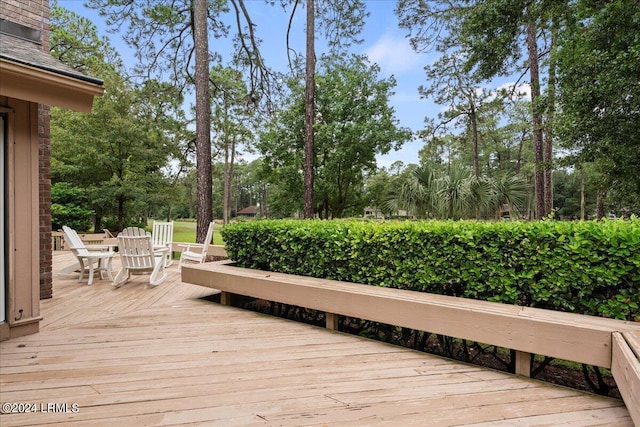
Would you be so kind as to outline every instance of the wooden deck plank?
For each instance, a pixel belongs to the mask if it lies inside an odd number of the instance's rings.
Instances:
[[[529,419],[526,415],[537,416],[552,416],[575,410],[584,410],[586,405],[591,405],[587,410],[617,407],[610,402],[584,402],[585,396],[564,396],[553,390],[537,389],[525,389],[516,394],[511,390],[485,393],[481,395],[448,395],[438,398],[403,401],[401,405],[396,402],[385,402],[374,406],[360,405],[351,405],[326,413],[325,411],[312,409],[307,414],[296,411],[284,414],[271,412],[265,419],[284,426],[316,425],[320,422],[336,423],[342,426],[375,424],[390,425],[427,425],[432,426],[469,425],[485,422],[491,424],[509,419],[508,425],[521,424],[528,425]],[[429,413],[424,412],[425,401],[429,409]],[[306,422],[300,422],[304,418]]]
[[[106,393],[112,389],[123,390],[139,388],[160,387],[186,380],[191,384],[215,381],[240,381],[254,378],[255,373],[259,373],[261,378],[278,378],[285,373],[291,375],[292,369],[296,368],[296,375],[316,375],[326,379],[339,374],[344,378],[357,378],[369,375],[374,377],[378,376],[378,371],[391,372],[407,370],[421,374],[416,367],[416,362],[420,363],[424,372],[450,373],[461,372],[475,372],[481,368],[464,365],[434,365],[430,367],[421,361],[399,357],[395,352],[387,355],[380,354],[370,355],[355,355],[342,358],[334,358],[331,362],[338,366],[328,373],[322,363],[324,359],[320,358],[309,359],[307,364],[301,365],[297,360],[280,361],[276,364],[251,361],[251,363],[240,365],[233,363],[217,364],[213,366],[204,366],[178,361],[170,365],[166,363],[161,365],[161,369],[146,370],[133,373],[116,373],[92,377],[92,387]],[[15,381],[2,383],[3,390],[12,391],[42,389],[41,381],[37,379],[26,381],[16,375]],[[78,375],[74,377],[65,376],[55,381],[55,387],[71,387],[86,384],[86,377]],[[370,370],[364,373],[354,368],[364,363]],[[155,382],[158,377],[164,378],[162,384]],[[393,368],[389,368],[390,362],[393,362]],[[229,360],[234,358],[225,356]]]
[[[38,334],[0,343],[0,387],[2,401],[79,404],[79,412],[61,413],[1,414],[1,426],[62,426],[217,425],[221,426],[392,425],[560,425],[633,425],[622,401],[593,395],[328,330],[216,304],[198,299],[216,291],[180,283],[177,272],[172,271],[169,280],[156,288],[146,287],[145,278],[135,278],[118,290],[105,281],[96,280],[91,287],[72,279],[61,280],[54,275],[54,299],[42,302],[43,323]],[[67,264],[56,255],[53,266]]]

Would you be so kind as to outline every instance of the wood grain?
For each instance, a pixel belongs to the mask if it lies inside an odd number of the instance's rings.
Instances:
[[[55,269],[70,260],[54,254],[54,299],[42,301],[43,320],[40,333],[0,343],[0,393],[2,402],[77,403],[78,412],[46,412],[0,415],[1,426],[155,426],[178,425],[230,426],[371,426],[426,425],[432,426],[509,425],[594,425],[633,426],[631,419],[622,402],[405,349],[390,345],[218,304],[201,299],[218,291],[181,282],[179,273],[174,265],[166,282],[155,288],[147,286],[148,278],[133,276],[130,282],[116,290],[108,282],[97,279],[93,286],[55,277]]]

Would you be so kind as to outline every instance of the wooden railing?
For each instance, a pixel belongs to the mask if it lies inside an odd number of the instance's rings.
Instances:
[[[85,234],[78,233],[79,237],[85,245],[116,245],[116,239],[114,238],[107,237],[105,233],[83,233]],[[70,250],[66,246],[64,240],[64,236],[63,232],[52,232],[52,249],[55,251],[66,250]]]
[[[640,426],[639,400],[640,390],[640,370],[638,360],[640,349],[640,323],[621,321],[554,311],[373,286],[234,267],[230,262],[215,262],[182,267],[182,281],[221,290],[221,303],[229,304],[231,295],[236,294],[289,304],[326,312],[327,327],[336,330],[338,315],[350,316],[502,347],[516,350],[516,374],[529,376],[531,354],[539,354],[611,369],[634,422]]]
[[[109,237],[104,233],[87,233],[85,234],[79,234],[80,239],[87,245],[110,245],[117,248],[117,238]],[[69,250],[65,245],[63,232],[52,232],[52,248],[54,251]],[[226,251],[223,245],[210,245],[207,252],[210,256],[226,257]],[[181,250],[180,245],[185,245],[188,243],[176,242],[172,242],[172,252],[180,252]]]

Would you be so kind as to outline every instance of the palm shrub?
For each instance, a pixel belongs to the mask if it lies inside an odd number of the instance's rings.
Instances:
[[[508,172],[498,174],[494,177],[475,177],[471,169],[459,163],[454,163],[444,168],[431,164],[410,168],[393,182],[389,190],[384,208],[393,211],[404,209],[414,218],[459,219],[466,218],[480,218],[483,212],[489,212],[491,217],[497,216],[503,205],[507,205],[511,214],[523,210],[530,189],[526,181],[521,177]]]

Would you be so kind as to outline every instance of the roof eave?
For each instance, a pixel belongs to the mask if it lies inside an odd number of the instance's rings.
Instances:
[[[42,104],[60,107],[82,112],[91,112],[94,96],[101,96],[104,92],[104,86],[95,83],[86,81],[6,59],[0,57],[0,95],[25,100]]]

